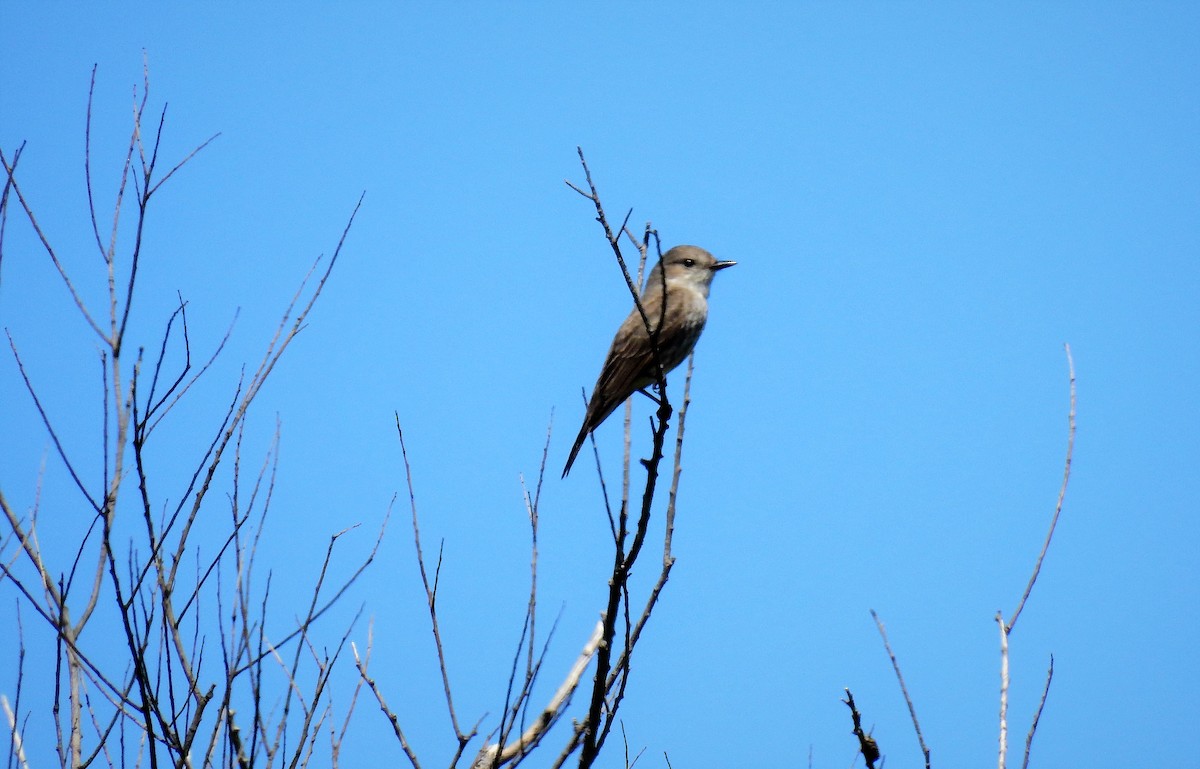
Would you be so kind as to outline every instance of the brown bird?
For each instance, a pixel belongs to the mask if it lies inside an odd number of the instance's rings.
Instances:
[[[662,322],[662,331],[656,335],[660,361],[655,360],[654,346],[642,315],[636,306],[617,331],[588,405],[584,421],[565,465],[562,478],[568,474],[588,434],[594,430],[622,403],[634,393],[658,381],[657,363],[661,362],[664,375],[674,369],[688,357],[704,328],[708,312],[707,297],[716,271],[735,265],[735,261],[717,261],[710,252],[692,245],[680,245],[669,250],[654,267],[647,278],[640,299],[652,331]]]

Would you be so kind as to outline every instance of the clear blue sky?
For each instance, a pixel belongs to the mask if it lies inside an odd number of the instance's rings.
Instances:
[[[995,761],[998,657],[994,612],[1015,606],[1042,540],[1062,475],[1068,392],[1063,342],[1072,344],[1079,379],[1078,434],[1072,482],[1056,541],[1013,641],[1013,729],[1018,751],[1051,653],[1057,673],[1035,746],[1034,766],[1164,766],[1190,762],[1200,723],[1200,514],[1200,7],[1193,4],[673,4],[391,4],[320,6],[80,7],[9,2],[0,7],[0,146],[29,142],[19,169],[29,195],[92,299],[104,290],[86,227],[81,142],[89,72],[98,63],[94,149],[103,201],[110,197],[146,50],[155,106],[169,101],[165,154],[175,160],[216,131],[222,135],[162,192],[149,232],[136,318],[151,346],[178,290],[192,303],[193,344],[208,351],[241,307],[232,344],[171,435],[184,466],[235,383],[240,363],[255,362],[310,260],[331,250],[360,192],[367,198],[326,294],[250,419],[254,452],[282,422],[281,468],[265,559],[289,585],[305,586],[330,534],[359,521],[372,531],[404,483],[392,412],[404,423],[427,539],[446,538],[442,610],[463,718],[499,711],[526,588],[526,527],[518,478],[535,476],[552,408],[551,470],[560,467],[582,414],[578,390],[590,387],[629,298],[586,203],[562,183],[582,179],[574,148],[583,145],[610,210],[652,220],[667,244],[696,243],[740,265],[718,276],[694,382],[672,579],[637,662],[623,714],[629,741],[647,766],[699,767],[804,764],[847,767],[856,749],[840,694],[851,686],[892,766],[918,766],[916,739],[868,609],[885,619],[938,766],[989,766]],[[12,216],[0,279],[0,323],[11,331],[84,462],[98,462],[95,346],[20,219]],[[354,595],[376,619],[376,672],[423,755],[436,765],[451,753],[402,504],[378,561]],[[547,618],[562,607],[552,667],[573,658],[601,608],[608,535],[594,473],[584,461],[565,482],[551,472],[542,496],[541,582]],[[27,507],[46,447],[10,357],[0,362],[0,483],[11,500]],[[353,767],[402,762],[383,717],[362,705],[344,760]],[[83,514],[60,469],[47,472],[42,525],[77,526]],[[610,467],[620,454],[615,423],[597,434]],[[0,692],[12,685],[13,649],[0,644]],[[345,552],[369,546],[363,530]]]

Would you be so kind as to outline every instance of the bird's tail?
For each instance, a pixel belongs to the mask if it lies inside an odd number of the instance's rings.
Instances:
[[[589,422],[585,420],[572,448],[567,460],[561,477],[565,478],[569,472],[589,432]]]

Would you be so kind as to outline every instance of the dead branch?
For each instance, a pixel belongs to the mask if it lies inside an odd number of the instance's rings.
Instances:
[[[930,751],[924,740],[922,732],[915,711],[915,707],[906,687],[896,656],[892,650],[883,624],[876,612],[872,609],[870,613],[876,624],[885,648],[891,662],[912,720],[914,727],[924,759],[926,769],[930,769]]]
[[[1045,540],[1037,558],[1030,578],[1011,618],[1005,623],[1002,613],[998,612],[995,618],[1000,630],[1000,652],[1001,656],[999,718],[999,748],[998,769],[1005,769],[1007,761],[1008,733],[1009,643],[1011,634],[1036,582],[1053,537],[1063,507],[1070,476],[1076,427],[1076,380],[1073,359],[1069,344],[1064,344],[1068,368],[1069,388],[1068,434],[1063,476],[1054,510]],[[1024,764],[1027,765],[1033,737],[1046,700],[1052,676],[1053,666],[1052,662],[1040,703],[1027,736]]]
[[[388,719],[400,744],[403,751],[408,758],[414,769],[422,769],[419,760],[407,740],[396,714],[388,705],[374,678],[368,674],[368,670],[370,654],[373,647],[373,623],[368,632],[368,637],[366,653],[360,656],[357,646],[352,642],[351,648],[360,677],[364,681],[375,697],[380,709]]]
[[[1007,625],[1007,633],[1011,632],[1035,584],[1052,539],[1064,502],[1070,475],[1076,427],[1076,381],[1073,360],[1069,344],[1065,344],[1064,348],[1068,366],[1069,386],[1068,437],[1063,477],[1055,507],[1043,546],[1037,558],[1032,574],[1013,614]]]
[[[874,769],[875,761],[880,760],[881,754],[875,739],[864,731],[861,724],[861,716],[856,707],[852,694],[849,689],[845,688],[846,697],[843,701],[851,711],[852,723],[852,732],[858,740],[860,752],[868,769]]]
[[[500,766],[513,760],[538,743],[564,710],[602,639],[605,623],[599,622],[559,688],[535,721],[518,739],[501,748],[499,744],[486,746],[478,755],[472,764],[472,769]]]
[[[1042,693],[1029,730],[1026,737],[1024,757],[1022,764],[1022,769],[1028,769],[1029,759],[1031,751],[1032,742],[1045,705],[1053,676],[1054,668],[1054,662],[1053,655],[1051,655],[1045,683]]]
[[[318,654],[310,631],[317,620],[341,598],[375,556],[379,540],[364,563],[345,581],[328,587],[332,539],[309,604],[296,630],[270,645],[263,626],[270,579],[255,607],[249,578],[274,484],[277,435],[244,509],[237,475],[247,411],[288,346],[302,329],[337,260],[363,199],[354,207],[333,254],[313,286],[306,278],[288,307],[258,367],[238,389],[175,508],[156,500],[147,459],[151,434],[224,349],[229,331],[198,371],[193,368],[188,306],[181,294],[159,340],[157,358],[147,363],[142,346],[127,353],[124,343],[135,335],[130,309],[140,293],[137,280],[152,197],[216,137],[205,140],[160,176],[166,112],[164,105],[153,134],[142,133],[150,93],[147,64],[140,94],[135,89],[132,126],[123,157],[107,240],[101,235],[92,172],[91,128],[96,69],[89,85],[84,155],[90,233],[101,256],[108,290],[107,305],[97,314],[85,301],[15,174],[24,144],[10,159],[0,150],[5,179],[0,199],[0,260],[9,202],[16,199],[87,326],[100,337],[102,470],[99,485],[86,477],[68,452],[11,334],[8,341],[34,408],[56,447],[57,458],[95,514],[81,526],[58,526],[51,532],[83,532],[67,546],[67,569],[51,562],[38,538],[36,506],[26,522],[0,490],[0,508],[16,548],[11,561],[0,562],[0,571],[55,636],[53,708],[59,762],[84,769],[102,753],[110,765],[213,765],[214,751],[227,744],[233,761],[248,767],[262,751],[270,764],[282,741],[270,739],[272,714],[263,709],[263,659],[298,639],[293,659],[283,670],[288,690],[277,726],[294,737],[287,755],[293,768],[312,761],[316,735],[333,714],[326,684],[354,623],[331,654]],[[204,524],[199,517],[219,466],[223,466],[233,442],[232,527],[213,555],[202,557],[190,534]],[[79,641],[94,615],[106,612],[124,639],[124,659],[93,659]],[[222,674],[213,680],[211,663],[206,664],[207,598],[215,594]],[[254,704],[248,744],[232,706],[235,695]],[[231,559],[235,568],[234,607],[226,627],[223,572]],[[264,488],[258,532],[249,545],[243,532]],[[97,563],[90,582],[74,578],[90,552]],[[168,348],[178,344],[183,362],[177,370],[167,371]],[[297,703],[301,718],[286,724],[291,702]],[[302,665],[316,673],[311,682],[302,684]],[[125,510],[141,512],[141,529],[126,515]],[[121,225],[132,206],[133,226]],[[120,748],[111,749],[110,734],[120,739]],[[194,568],[194,585],[182,577]],[[98,689],[108,704],[91,696]]]
[[[438,579],[442,562],[442,551],[440,547],[432,583],[427,571],[421,543],[418,519],[412,475],[398,413],[394,417],[404,465],[411,509],[414,540],[421,579],[426,595],[434,641],[443,683],[443,690],[451,723],[460,751],[474,735],[474,730],[466,734],[460,728],[453,702],[452,693],[447,664],[436,611]]]

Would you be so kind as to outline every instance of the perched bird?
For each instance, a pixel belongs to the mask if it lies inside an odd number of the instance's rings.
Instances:
[[[568,474],[588,434],[594,430],[622,403],[634,393],[658,381],[657,363],[661,363],[664,375],[684,361],[693,349],[705,325],[708,313],[707,298],[716,271],[735,265],[735,261],[718,261],[707,251],[692,245],[681,245],[670,249],[653,268],[646,280],[640,300],[645,312],[645,320],[636,306],[617,331],[588,405],[584,421],[565,465],[562,478]],[[662,329],[657,335],[659,362],[655,358],[654,346],[646,327],[646,319],[654,331],[662,322]]]

